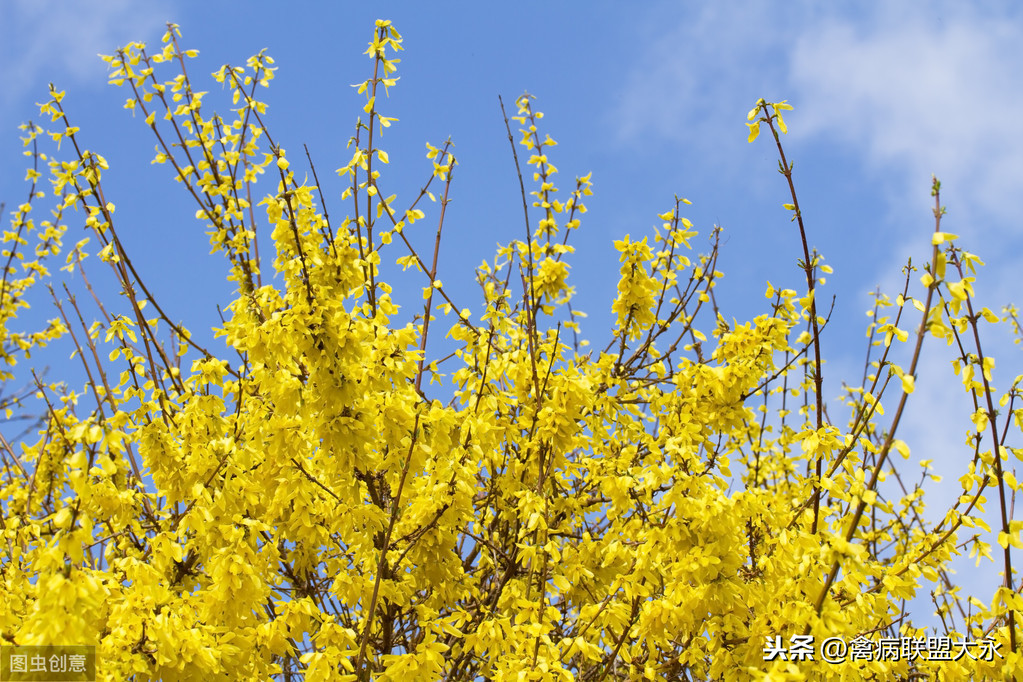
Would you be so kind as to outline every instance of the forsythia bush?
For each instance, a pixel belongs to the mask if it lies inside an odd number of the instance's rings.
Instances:
[[[696,233],[677,197],[652,235],[615,242],[621,264],[611,333],[599,350],[578,341],[568,264],[591,185],[589,175],[558,195],[552,146],[528,94],[516,101],[526,178],[521,189],[527,230],[476,270],[483,303],[476,309],[441,283],[435,266],[456,163],[449,144],[427,147],[433,174],[407,206],[384,190],[382,130],[396,120],[380,114],[381,96],[392,85],[402,38],[387,20],[377,22],[369,49],[374,75],[358,87],[367,100],[341,174],[350,217],[328,218],[320,187],[298,183],[292,159],[269,133],[256,89],[274,78],[273,60],[263,53],[212,74],[233,99],[233,118],[212,114],[186,73],[177,27],[170,25],[159,53],[134,42],[108,58],[112,83],[132,91],[126,105],[152,129],[158,145],[155,163],[167,165],[193,201],[238,290],[217,333],[225,348],[203,348],[160,308],[119,239],[113,204],[103,191],[104,157],[87,150],[56,88],[41,109],[54,130],[27,124],[30,194],[6,231],[0,317],[6,382],[33,349],[62,337],[89,374],[80,392],[36,378],[33,391],[46,411],[37,436],[1,445],[0,635],[4,645],[95,645],[99,680],[460,680],[1017,679],[1023,674],[1019,622],[1022,605],[1010,564],[1022,539],[1008,506],[1019,485],[1007,466],[1023,419],[1018,382],[997,392],[979,331],[1000,317],[973,304],[976,258],[943,231],[937,180],[931,258],[894,300],[877,296],[868,373],[843,396],[847,420],[821,396],[822,257],[809,250],[791,172],[779,140],[787,104],[759,101],[749,115],[750,141],[765,127],[776,141],[804,251],[805,290],[768,288],[765,313],[743,324],[728,323],[714,300],[718,228],[704,256],[691,250]],[[949,344],[963,386],[977,405],[967,446],[948,450],[962,462],[961,495],[936,524],[923,515],[928,468],[915,484],[903,467],[911,452],[897,434],[924,342]],[[89,238],[124,293],[114,301],[96,296],[94,313],[69,291],[52,296],[59,316],[34,335],[9,330],[33,285],[50,275],[43,263],[60,256],[93,292],[85,267]],[[1006,579],[985,604],[962,596],[947,565],[961,550],[991,558],[978,528],[996,533]],[[423,310],[402,317],[382,274],[386,259],[403,267],[402,285],[422,288]],[[906,618],[907,599],[932,592],[943,629],[925,629]],[[432,203],[433,253],[418,251],[406,234]],[[45,164],[55,199],[52,218],[32,218]],[[428,359],[427,340],[441,324],[456,350],[443,362]],[[275,252],[269,267],[256,237],[260,220],[270,224]],[[91,235],[68,250],[61,244],[73,215]],[[49,135],[69,159],[49,158],[37,146]],[[277,189],[259,200],[252,187],[265,174]],[[1002,318],[1019,332],[1015,309]],[[21,393],[4,406],[23,409]]]

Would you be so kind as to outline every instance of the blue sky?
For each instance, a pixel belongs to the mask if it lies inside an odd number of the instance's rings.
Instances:
[[[222,258],[212,256],[189,199],[171,180],[167,167],[149,165],[155,143],[146,127],[121,107],[128,93],[106,85],[106,67],[97,57],[135,39],[158,45],[167,20],[181,25],[183,46],[201,51],[189,74],[223,111],[230,105],[207,75],[225,63],[239,64],[264,47],[280,67],[267,95],[269,128],[297,166],[305,142],[314,157],[332,215],[343,215],[339,181],[332,171],[347,162],[345,147],[364,100],[349,86],[370,77],[371,61],[362,54],[376,18],[390,18],[405,38],[398,85],[380,111],[400,119],[380,140],[392,160],[381,181],[403,200],[413,197],[429,172],[424,142],[438,145],[451,136],[458,161],[440,265],[446,287],[465,293],[459,304],[480,310],[470,267],[493,255],[495,245],[522,236],[521,204],[497,96],[509,106],[526,89],[535,96],[547,132],[560,143],[551,154],[565,194],[575,177],[592,171],[593,191],[571,263],[576,307],[590,313],[582,332],[597,344],[607,338],[618,266],[612,240],[649,234],[677,193],[693,201],[686,214],[705,235],[715,223],[726,227],[719,300],[726,315],[744,321],[766,310],[765,283],[803,289],[798,232],[781,205],[789,200],[769,137],[747,145],[746,113],[757,99],[789,100],[787,148],[811,243],[834,269],[822,296],[837,296],[834,317],[823,338],[828,399],[861,376],[870,293],[876,286],[896,296],[907,256],[921,265],[930,253],[932,172],[943,181],[944,227],[987,262],[977,287],[979,302],[998,312],[1005,303],[1023,304],[1018,268],[1023,250],[1023,146],[1016,120],[1023,109],[1023,14],[1011,2],[707,2],[337,3],[230,3],[97,1],[78,3],[25,0],[0,3],[0,154],[0,197],[10,208],[25,199],[18,124],[36,116],[50,80],[67,93],[64,103],[86,146],[108,157],[107,193],[118,208],[119,230],[138,268],[170,314],[205,338],[231,294]],[[933,501],[932,514],[957,495],[955,483],[971,453],[963,446],[969,403],[950,371],[947,350],[931,342],[926,350],[903,434],[916,456],[930,458],[948,477]],[[997,357],[1000,389],[1023,370],[1023,357],[1006,332],[991,328],[985,351]],[[997,568],[983,568],[976,576],[994,580]],[[409,280],[414,302],[422,283]]]

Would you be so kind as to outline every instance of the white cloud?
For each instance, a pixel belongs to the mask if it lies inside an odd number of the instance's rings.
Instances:
[[[1013,134],[1016,116],[1023,105],[1023,82],[1016,67],[1023,24],[1000,16],[984,16],[969,10],[942,12],[920,10],[920,6],[893,4],[872,13],[864,23],[828,18],[799,37],[791,53],[791,77],[802,105],[797,135],[821,135],[859,146],[863,157],[871,167],[896,171],[902,182],[891,197],[897,205],[917,207],[927,201],[926,184],[931,172],[942,178],[945,195],[951,204],[976,217],[990,217],[1006,223],[1016,214],[1018,193],[1023,189],[1023,140]]]
[[[83,84],[98,88],[105,84],[106,66],[98,59],[97,54],[108,54],[129,41],[159,36],[172,8],[170,3],[141,3],[128,0],[96,0],[89,2],[61,2],[50,0],[20,0],[1,3],[0,22],[4,27],[4,39],[0,48],[0,81],[5,85],[0,91],[0,111],[8,112],[12,106],[21,107],[24,97],[38,102],[44,100],[46,84],[51,81],[59,88]],[[10,112],[19,118],[32,112]]]
[[[794,0],[780,10],[777,5],[749,0],[726,4],[687,5],[684,11],[659,4],[640,28],[636,61],[624,84],[621,104],[613,113],[621,143],[668,141],[680,143],[702,159],[728,159],[742,140],[743,115],[758,97],[787,99],[797,105],[789,120],[793,137],[843,143],[884,181],[889,205],[913,211],[914,216],[927,207],[929,177],[933,172],[942,179],[947,203],[972,220],[995,219],[1004,231],[1018,230],[1017,199],[1023,187],[1023,139],[1014,134],[1016,113],[1023,111],[1023,80],[1018,71],[1019,46],[1023,40],[1023,20],[1011,5],[990,4],[985,14],[968,3],[859,3],[851,10],[838,3],[824,7]]]
[[[813,4],[804,0],[789,0],[781,10],[777,4],[753,1],[696,5],[663,3],[649,8],[647,19],[638,21],[637,42],[640,46],[634,66],[624,82],[621,104],[612,114],[622,143],[654,138],[680,143],[701,158],[712,159],[745,144],[745,114],[758,98],[792,99],[792,93],[787,81],[789,47],[807,23],[801,15],[813,16]]]

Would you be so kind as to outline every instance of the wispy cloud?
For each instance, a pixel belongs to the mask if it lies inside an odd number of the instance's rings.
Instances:
[[[650,9],[647,18],[641,21],[634,64],[624,83],[621,103],[612,114],[622,143],[668,141],[680,143],[695,152],[722,151],[723,147],[744,144],[744,114],[759,97],[783,99],[791,94],[787,90],[788,57],[785,46],[793,40],[796,28],[768,4],[760,2],[708,3],[701,6],[672,7],[662,4]],[[783,14],[807,6],[800,0],[793,0]]]
[[[927,200],[926,181],[933,172],[945,183],[946,197],[959,199],[984,216],[1007,221],[1018,212],[1018,196],[1023,187],[1023,139],[1013,133],[1023,102],[1023,81],[1017,69],[1019,46],[1023,38],[1023,24],[1003,14],[981,14],[964,5],[950,6],[948,12],[921,11],[920,6],[894,4],[881,7],[865,22],[827,18],[798,38],[791,52],[791,78],[803,103],[798,134],[825,135],[861,147],[861,154],[872,167],[895,170],[902,186],[896,188],[897,196],[909,189],[916,205]]]
[[[622,104],[614,111],[621,143],[673,141],[701,154],[732,148],[741,129],[741,115],[757,97],[784,97],[797,103],[792,133],[799,138],[821,137],[855,147],[854,154],[889,180],[895,172],[898,182],[888,187],[890,203],[916,211],[927,201],[927,180],[933,172],[944,180],[948,200],[968,198],[971,217],[1016,224],[1017,198],[1023,187],[1023,138],[1013,134],[1016,116],[1023,108],[1023,80],[1017,68],[1023,21],[1011,5],[994,3],[983,11],[962,3],[867,3],[848,13],[838,4],[822,10],[804,2],[789,2],[784,9],[751,0],[724,5],[710,4],[683,12],[660,6],[650,12],[634,65],[623,87]]]
[[[20,106],[26,97],[37,101],[44,99],[45,89],[37,93],[31,91],[50,81],[61,88],[72,86],[103,87],[106,66],[97,58],[97,54],[108,54],[127,42],[146,36],[157,37],[174,6],[168,3],[140,3],[129,0],[98,0],[86,3],[58,2],[54,0],[17,0],[1,3],[0,8],[0,23],[3,27],[4,40],[0,42],[0,81],[5,85],[0,91],[0,112],[19,118],[31,112],[9,111],[14,105]]]

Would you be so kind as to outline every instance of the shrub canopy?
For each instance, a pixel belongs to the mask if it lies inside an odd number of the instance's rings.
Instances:
[[[0,297],[0,333],[8,367],[27,360],[32,349],[64,336],[89,375],[82,391],[36,381],[45,412],[36,440],[4,447],[0,481],[0,635],[6,645],[87,644],[96,646],[100,680],[146,679],[479,680],[907,679],[924,674],[950,679],[1010,678],[1022,672],[1016,631],[1020,601],[1010,567],[1021,529],[1006,507],[1019,484],[1004,465],[1023,421],[1018,383],[998,394],[978,330],[1000,316],[973,307],[976,259],[941,229],[940,184],[936,181],[931,259],[894,300],[877,296],[866,378],[828,411],[821,393],[822,259],[809,249],[791,169],[780,142],[787,104],[758,101],[748,117],[751,143],[763,129],[773,134],[791,197],[786,205],[802,235],[805,291],[767,287],[765,312],[746,323],[729,323],[714,299],[719,229],[711,230],[709,253],[694,253],[695,229],[675,197],[651,234],[613,243],[621,258],[611,331],[596,348],[578,339],[569,265],[591,187],[588,174],[559,194],[552,147],[529,94],[515,100],[525,232],[476,269],[482,304],[445,288],[436,269],[446,209],[458,168],[450,143],[427,146],[429,177],[411,203],[385,191],[382,95],[392,85],[402,38],[388,21],[377,21],[368,51],[374,75],[358,87],[367,99],[342,169],[347,217],[328,217],[322,188],[297,181],[294,160],[269,133],[257,92],[274,78],[273,60],[263,53],[212,74],[231,98],[231,115],[214,114],[186,74],[177,26],[170,25],[159,52],[134,42],[107,58],[113,84],[130,90],[127,105],[153,130],[163,163],[188,194],[238,289],[218,330],[223,348],[204,348],[156,302],[119,239],[114,205],[103,192],[104,157],[86,149],[57,88],[41,109],[53,128],[25,125],[31,199],[14,212]],[[936,524],[923,515],[928,466],[916,484],[904,472],[910,449],[896,434],[913,390],[921,345],[934,339],[950,344],[964,388],[975,399],[973,453],[964,459],[961,495]],[[10,331],[31,288],[50,274],[44,264],[61,255],[91,293],[85,248],[91,239],[125,296],[109,300],[53,296],[59,316],[37,334]],[[991,493],[1006,582],[987,603],[965,602],[947,567],[960,550],[987,557],[985,499]],[[906,601],[927,590],[935,596],[944,632],[927,631],[906,618]],[[401,287],[421,287],[424,307],[414,314],[399,311],[384,273],[395,260]],[[53,191],[53,217],[36,222],[31,216],[46,162]],[[452,356],[431,361],[426,342],[440,331],[456,346]],[[65,248],[67,221],[83,219],[91,237]],[[412,229],[436,231],[431,250],[415,246]],[[272,262],[256,236],[261,223],[272,229]],[[62,146],[62,161],[38,149],[47,136]],[[260,200],[254,186],[263,175],[277,186]],[[840,661],[830,661],[837,641],[848,646]],[[1014,308],[1003,315],[1020,332]]]

